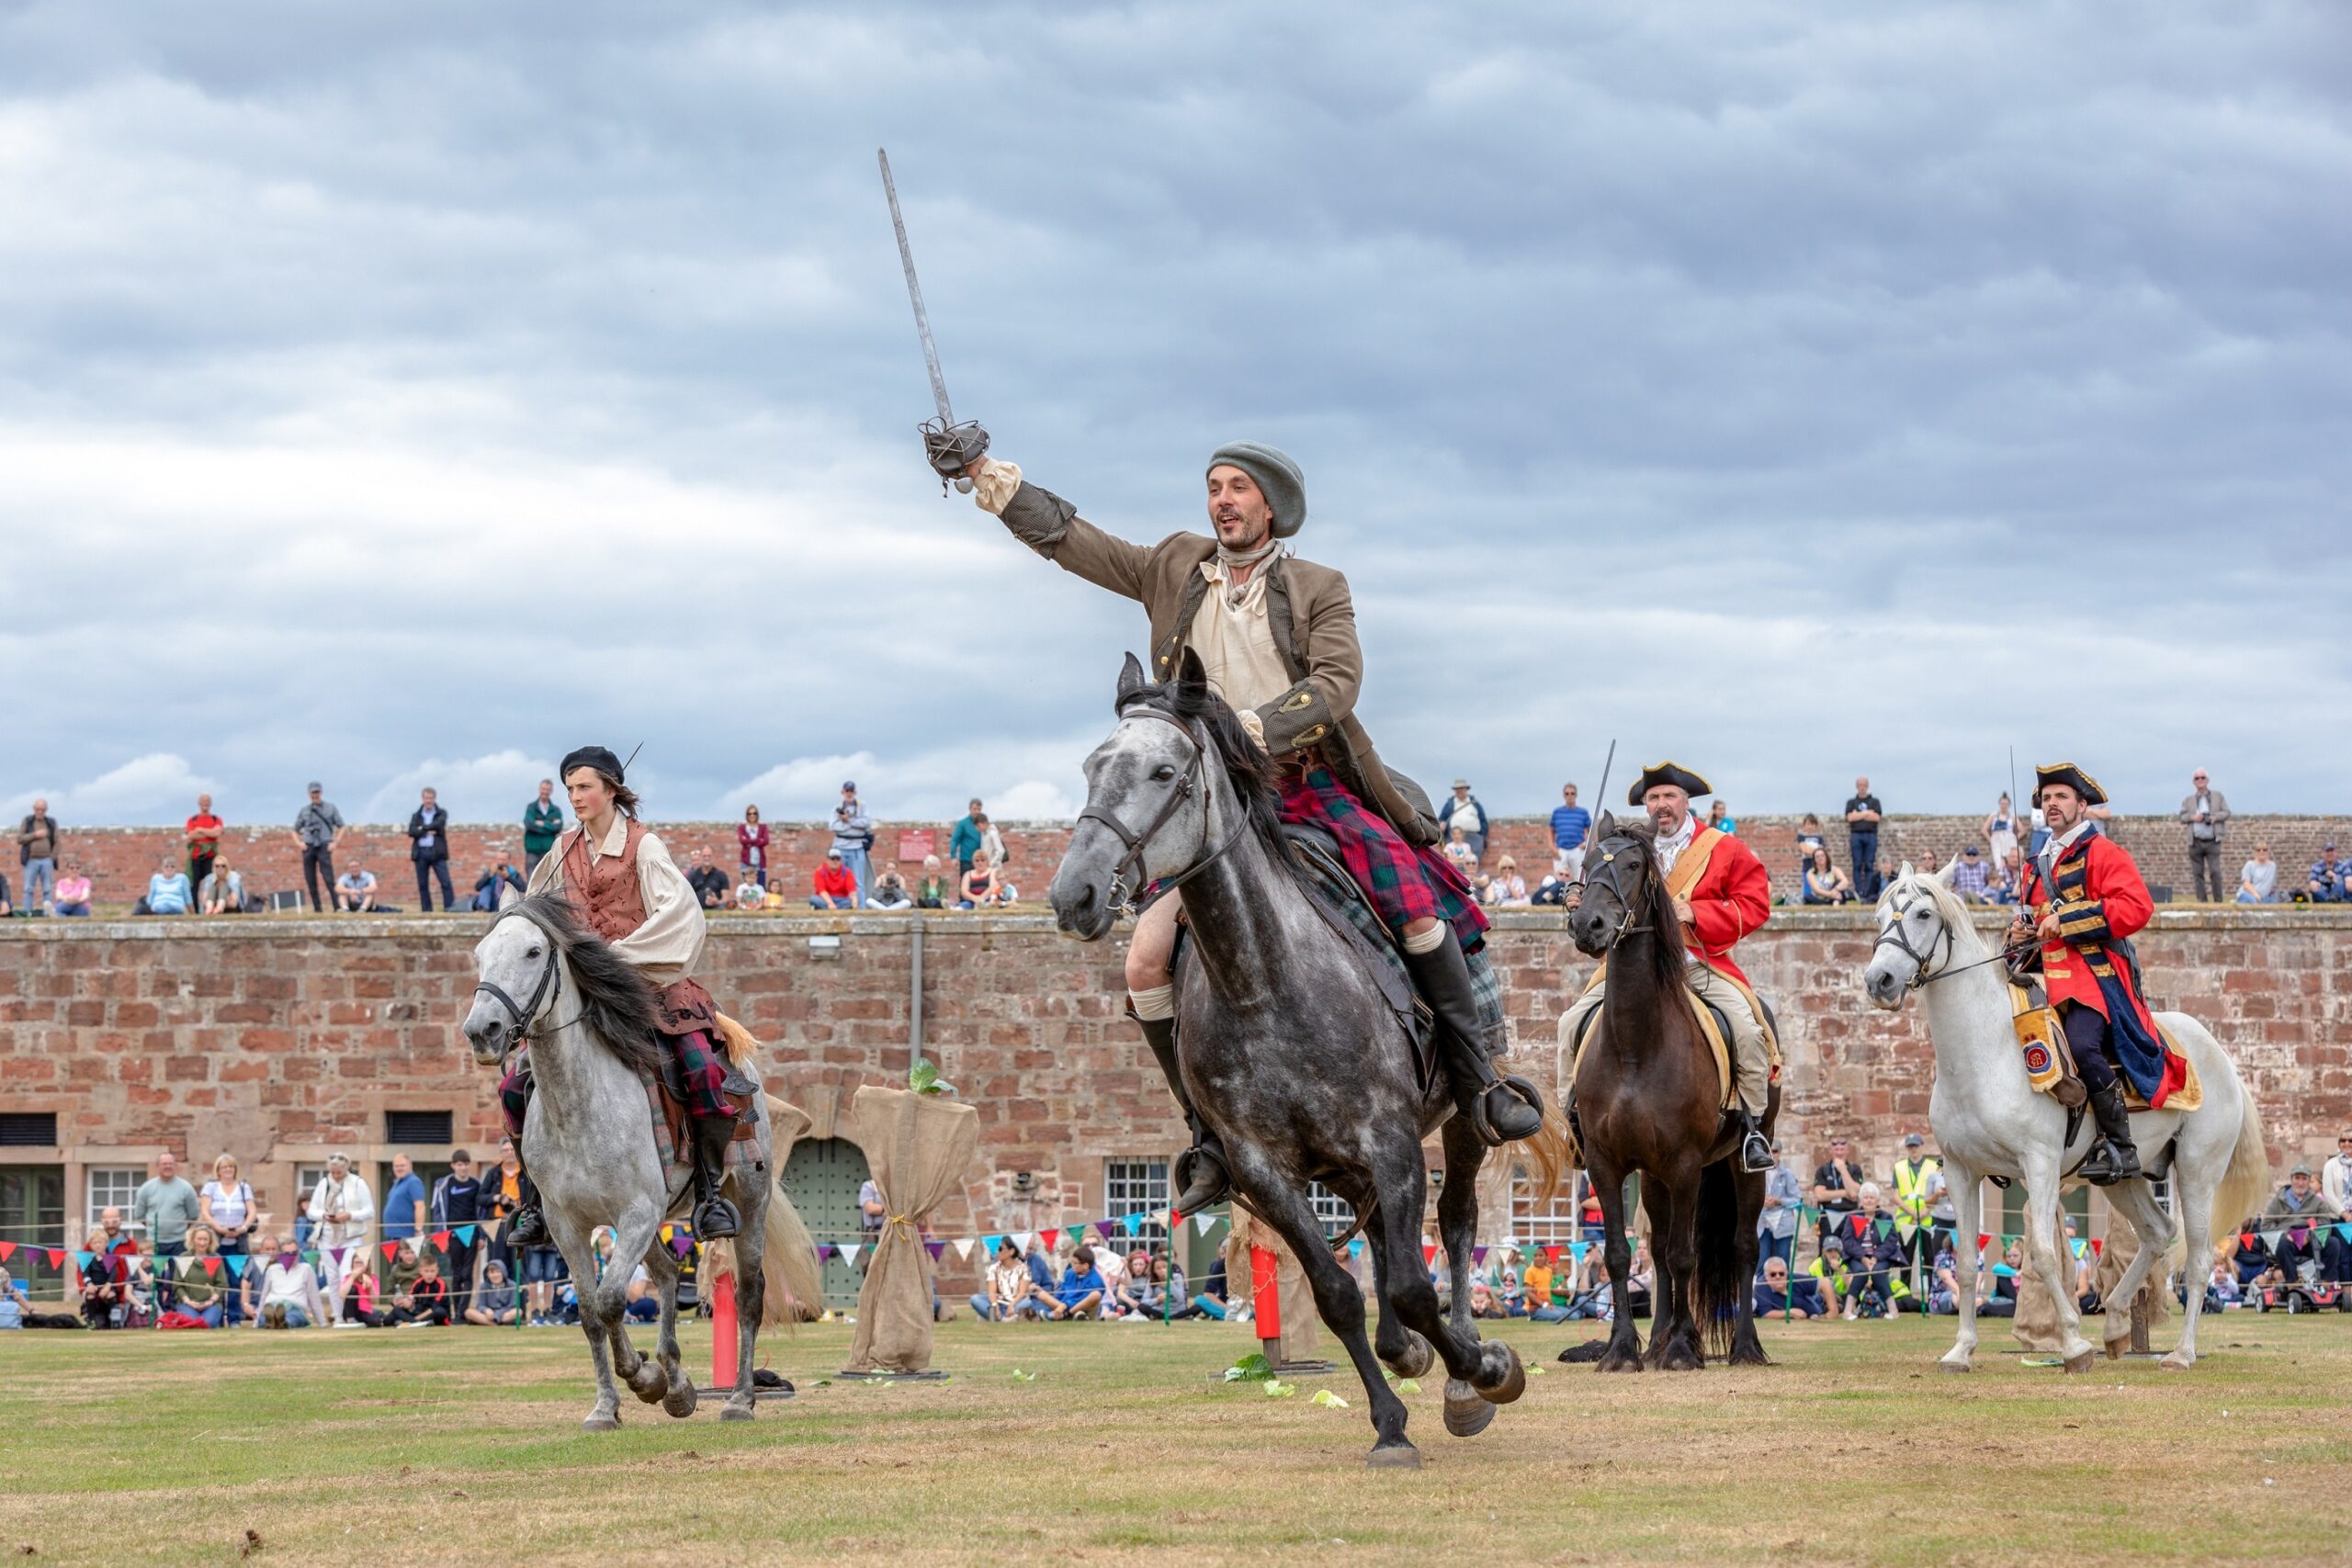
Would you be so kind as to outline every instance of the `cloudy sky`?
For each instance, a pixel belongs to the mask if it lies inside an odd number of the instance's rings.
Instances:
[[[1869,6],[1851,4],[684,7],[594,3],[341,7],[7,0],[0,34],[0,808],[44,792],[68,822],[176,820],[207,785],[233,821],[288,818],[313,775],[354,819],[387,819],[432,782],[461,819],[506,818],[571,744],[632,745],[656,816],[818,816],[848,774],[880,813],[940,817],[978,792],[1004,817],[1068,813],[1141,613],[1049,568],[927,476],[911,428],[931,412],[873,159],[889,146],[954,396],[1030,475],[1131,537],[1199,524],[1202,458],[1232,437],[1286,447],[1310,479],[1305,552],[1350,573],[1370,666],[1361,713],[1394,764],[1435,784],[1466,771],[1495,811],[1543,810],[1601,759],[1682,758],[1743,811],[1833,807],[1866,769],[1893,810],[1981,809],[2005,784],[2007,751],[2078,757],[2132,808],[2170,808],[2200,762],[2243,810],[2340,808],[2352,795],[2352,21],[2334,4]]]

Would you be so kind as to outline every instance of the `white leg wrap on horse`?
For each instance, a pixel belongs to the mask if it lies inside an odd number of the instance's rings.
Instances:
[[[1176,1010],[1173,985],[1170,984],[1143,990],[1130,990],[1128,994],[1136,1019],[1147,1021],[1174,1018]]]
[[[1406,935],[1402,943],[1405,953],[1417,955],[1433,952],[1452,937],[1452,932],[1443,922],[1438,922],[1418,935]]]

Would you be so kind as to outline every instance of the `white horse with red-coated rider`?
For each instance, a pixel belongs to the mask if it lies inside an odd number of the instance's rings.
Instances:
[[[1948,1371],[1968,1371],[1976,1342],[1975,1282],[1983,1180],[1995,1175],[2023,1184],[2026,1262],[2057,1305],[2065,1371],[2086,1372],[2095,1359],[2060,1258],[2059,1196],[2098,1134],[2087,1115],[2068,1141],[2065,1107],[2031,1085],[2018,1041],[2002,954],[1982,936],[1949,881],[1955,863],[1940,876],[1916,873],[1907,862],[1879,899],[1877,944],[1860,978],[1873,1003],[1890,1011],[1918,993],[1937,1066],[1928,1113],[1956,1213],[1959,1339],[1939,1363]],[[2145,1177],[2105,1188],[2110,1205],[2136,1232],[2142,1243],[2109,1299],[2131,1303],[2150,1269],[2165,1266],[2178,1232],[2185,1232],[2187,1302],[2181,1340],[2160,1364],[2175,1371],[2192,1366],[2217,1223],[2229,1234],[2268,1193],[2269,1166],[2262,1124],[2253,1096],[2211,1032],[2188,1014],[2155,1015],[2195,1069],[2203,1092],[2199,1109],[2138,1111],[2131,1116],[2133,1139],[2154,1176],[2170,1172],[2181,1223],[2177,1227]],[[2110,1359],[2121,1357],[2132,1328],[2129,1312],[2108,1313],[2104,1348]]]

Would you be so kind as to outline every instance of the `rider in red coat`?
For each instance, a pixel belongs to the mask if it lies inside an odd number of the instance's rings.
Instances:
[[[2078,1172],[2087,1181],[2106,1186],[2141,1174],[2119,1072],[2154,1107],[2185,1081],[2185,1066],[2167,1052],[2143,997],[2136,957],[2128,939],[2150,922],[2154,902],[2132,856],[2088,820],[2085,809],[2108,800],[2098,782],[2071,761],[2037,768],[2037,804],[2043,811],[2052,837],[2026,872],[2018,914],[2008,933],[2012,945],[2039,935],[2041,965],[2051,1001],[2057,1010],[2101,1135]]]

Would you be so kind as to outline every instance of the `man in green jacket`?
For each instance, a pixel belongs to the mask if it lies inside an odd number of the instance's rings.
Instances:
[[[1079,516],[1069,502],[1023,480],[1017,466],[984,457],[967,468],[978,505],[999,516],[1018,539],[1063,570],[1144,605],[1150,622],[1149,673],[1170,680],[1187,648],[1200,657],[1214,688],[1279,765],[1283,818],[1327,830],[1375,911],[1395,934],[1418,989],[1434,1011],[1457,1104],[1489,1145],[1529,1136],[1541,1128],[1541,1098],[1529,1083],[1498,1077],[1464,953],[1483,942],[1487,922],[1461,875],[1434,848],[1439,832],[1425,793],[1384,766],[1354,712],[1363,671],[1350,589],[1340,571],[1297,558],[1286,544],[1306,517],[1304,475],[1284,453],[1256,443],[1233,443],[1211,455],[1204,473],[1211,535],[1178,532],[1149,547],[1114,537]],[[1158,899],[1137,921],[1125,964],[1130,1009],[1181,1103],[1184,1101],[1176,1063],[1172,959],[1180,896]],[[1177,1164],[1175,1209],[1193,1214],[1230,1192],[1223,1150],[1192,1107],[1184,1105],[1194,1145]]]

